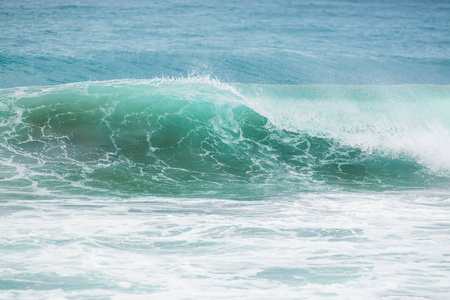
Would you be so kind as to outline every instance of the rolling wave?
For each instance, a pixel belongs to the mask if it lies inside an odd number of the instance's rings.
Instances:
[[[1,137],[0,154],[0,188],[5,192],[21,191],[30,193],[103,194],[126,196],[132,194],[179,195],[211,195],[229,197],[240,195],[258,196],[326,189],[397,189],[448,184],[450,168],[450,86],[415,85],[397,86],[296,86],[241,84],[226,84],[207,76],[173,79],[129,80],[77,83],[57,86],[29,87],[0,90]]]

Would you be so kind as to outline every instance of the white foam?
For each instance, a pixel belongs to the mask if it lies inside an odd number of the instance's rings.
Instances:
[[[2,211],[9,211],[2,218],[2,223],[7,225],[0,228],[2,279],[16,282],[19,286],[15,291],[3,290],[0,297],[12,297],[15,292],[17,297],[92,297],[125,299],[144,296],[158,299],[185,298],[295,299],[299,297],[341,299],[350,295],[358,299],[376,299],[407,295],[418,298],[443,298],[450,293],[447,283],[450,277],[446,258],[450,243],[448,228],[449,206],[444,204],[449,195],[428,191],[393,193],[316,193],[299,195],[291,198],[252,202],[200,199],[149,198],[131,199],[70,199],[46,201],[2,201]]]
[[[316,86],[317,92],[311,96],[310,87],[306,86],[297,86],[297,96],[281,94],[280,88],[274,92],[275,87],[265,86],[257,86],[249,92],[241,92],[247,101],[248,106],[267,118],[278,127],[289,131],[306,133],[313,136],[329,138],[345,146],[360,149],[368,153],[376,152],[395,158],[406,156],[416,160],[434,172],[444,175],[450,175],[450,93],[447,86],[435,88],[448,91],[439,97],[433,95],[433,87],[421,86],[405,86],[401,88],[395,86],[367,87],[369,95],[373,98],[366,99],[362,96],[352,99],[345,91],[352,91],[353,87],[337,86]],[[422,93],[414,98],[409,98],[403,95],[401,91],[409,89]],[[426,98],[422,98],[423,94],[423,90],[431,89]],[[363,92],[366,87],[359,87]],[[320,98],[321,92],[326,96]]]

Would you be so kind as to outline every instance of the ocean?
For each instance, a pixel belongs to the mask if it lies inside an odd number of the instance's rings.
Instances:
[[[450,299],[450,1],[180,1],[114,1],[0,0],[0,299]]]

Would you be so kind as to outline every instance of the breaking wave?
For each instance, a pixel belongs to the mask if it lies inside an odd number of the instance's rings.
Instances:
[[[300,86],[241,84],[226,84],[207,76],[173,79],[127,80],[76,83],[56,86],[15,88],[0,90],[1,137],[0,154],[0,190],[13,193],[19,190],[23,193],[100,194],[108,193],[122,196],[141,194],[164,195],[211,195],[229,197],[245,195],[249,197],[325,189],[388,189],[417,188],[433,185],[447,185],[450,171],[450,86],[418,85],[390,86]]]

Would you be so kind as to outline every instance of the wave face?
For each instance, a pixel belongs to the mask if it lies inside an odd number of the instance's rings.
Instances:
[[[29,87],[0,90],[2,123],[0,129],[1,190],[10,195],[19,189],[31,195],[60,194],[119,195],[184,195],[226,197],[248,197],[331,189],[398,189],[448,185],[450,168],[450,86],[415,85],[395,86],[300,86],[237,84],[225,84],[207,77],[192,78],[87,82],[57,86]]]

